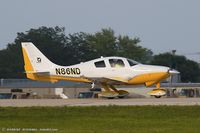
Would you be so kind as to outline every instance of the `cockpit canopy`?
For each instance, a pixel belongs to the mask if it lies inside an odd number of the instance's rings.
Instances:
[[[128,62],[130,66],[133,66],[139,64],[139,63],[131,59],[127,59]]]
[[[125,65],[123,61],[124,60],[118,59],[109,59],[109,63],[111,67],[124,67]]]
[[[139,64],[139,63],[131,59],[124,58],[120,57],[119,58],[117,57],[104,57],[106,58],[102,58],[97,61],[94,62],[95,67],[98,68],[102,68],[107,67],[116,68],[131,67],[136,65]]]

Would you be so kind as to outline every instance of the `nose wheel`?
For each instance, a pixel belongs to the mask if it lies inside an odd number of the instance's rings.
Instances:
[[[156,89],[154,89],[147,93],[150,95],[155,97],[156,98],[161,98],[161,97],[166,95],[166,90],[165,89],[161,89],[160,87],[160,83],[157,83],[156,85]]]

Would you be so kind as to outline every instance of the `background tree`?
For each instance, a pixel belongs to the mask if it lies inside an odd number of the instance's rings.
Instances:
[[[178,70],[181,74],[181,81],[184,82],[199,82],[199,78],[200,70],[198,63],[195,62],[191,60],[186,59],[186,57],[184,56],[173,55],[170,53],[162,53],[164,54],[155,55],[152,61],[151,60],[151,64],[157,65],[161,65],[170,67]]]
[[[125,57],[136,60],[137,61],[144,62],[142,63],[147,63],[152,59],[152,55],[154,53],[150,50],[146,48],[144,48],[138,45],[139,42],[140,44],[140,40],[141,39],[137,38],[132,39],[127,36],[121,36],[121,35],[117,38],[118,40],[117,47],[117,51],[116,55]]]
[[[102,29],[101,31],[94,34],[88,34],[87,39],[86,37],[87,41],[91,47],[92,51],[97,54],[94,55],[95,59],[96,57],[105,56],[111,56],[116,55],[117,51],[116,46],[116,38],[114,34],[114,31],[113,30],[109,28],[110,29]]]
[[[69,38],[66,40],[68,40],[66,44],[65,49],[62,51],[64,51],[63,56],[69,56],[72,58],[68,60],[68,64],[66,65],[74,64],[87,61],[93,59],[97,56],[96,52],[92,49],[92,47],[88,42],[87,37],[88,39],[88,34],[83,32],[78,33],[70,34],[69,34],[67,38]],[[65,55],[65,52],[66,54],[69,49],[70,51],[70,55]]]
[[[152,51],[146,48],[144,48],[138,45],[140,43],[140,39],[136,37],[137,38],[131,38],[127,36],[124,36],[120,35],[116,37],[114,32],[113,30],[109,28],[110,29],[102,29],[101,31],[94,34],[91,34],[87,36],[88,38],[86,39],[91,47],[91,50],[93,54],[93,57],[98,58],[96,57],[105,56],[120,56],[133,59],[140,62],[147,62],[151,59],[153,54]]]
[[[62,51],[67,39],[64,33],[65,28],[54,27],[56,28],[39,27],[41,28],[35,29],[31,29],[28,31],[24,33],[17,33],[17,37],[14,42],[15,43],[8,43],[7,48],[0,51],[1,58],[0,61],[0,77],[3,78],[23,78],[25,77],[24,70],[23,66],[24,66],[22,53],[21,48],[21,42],[33,42],[44,54],[49,56],[48,57],[49,59],[56,63],[64,63],[65,59],[64,58],[60,53]]]

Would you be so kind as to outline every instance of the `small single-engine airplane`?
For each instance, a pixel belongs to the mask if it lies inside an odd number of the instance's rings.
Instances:
[[[25,65],[24,66],[27,78],[34,80],[45,81],[56,82],[60,80],[65,80],[79,82],[91,83],[92,85],[97,84],[102,86],[106,90],[101,93],[102,97],[112,98],[117,97],[122,98],[129,94],[126,90],[117,90],[113,85],[134,85],[143,84],[149,86],[156,84],[156,88],[149,94],[159,98],[167,93],[160,88],[160,81],[167,78],[172,74],[176,74],[180,72],[171,69],[168,67],[160,66],[146,65],[139,63],[133,60],[121,57],[103,57],[89,61],[74,65],[68,66],[63,66],[57,65],[53,63],[48,59],[35,47],[33,43],[29,42],[22,42],[22,49],[24,61]]]

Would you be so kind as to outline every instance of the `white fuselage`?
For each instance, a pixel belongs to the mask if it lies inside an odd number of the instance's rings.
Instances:
[[[57,65],[51,62],[48,58],[44,56],[41,52],[35,45],[30,42],[22,42],[22,49],[24,60],[25,65],[24,66],[26,72],[27,78],[35,80],[55,82],[61,80],[66,80],[78,82],[82,82],[95,83],[115,85],[116,84],[144,84],[148,86],[158,83],[159,81],[168,77],[172,72],[177,73],[177,71],[171,71],[169,67],[160,66],[146,65],[137,62],[130,59],[125,58],[121,57],[103,57],[75,65],[67,66],[63,66]]]
[[[133,78],[144,74],[159,73],[166,73],[168,72],[170,68],[162,66],[144,65],[145,64],[136,63],[135,65],[131,66],[126,58],[118,57],[104,57],[106,58],[101,58],[93,60],[75,65],[69,66],[60,66],[58,65],[53,68],[50,72],[51,72],[50,75],[58,76],[71,77],[85,77],[89,79],[109,78],[110,79],[116,78],[120,78],[127,81]],[[123,67],[112,67],[109,61],[109,60],[113,60],[112,59],[120,60],[123,61],[124,65]],[[94,64],[97,62],[100,62],[103,61],[105,62],[105,67],[98,67]]]

